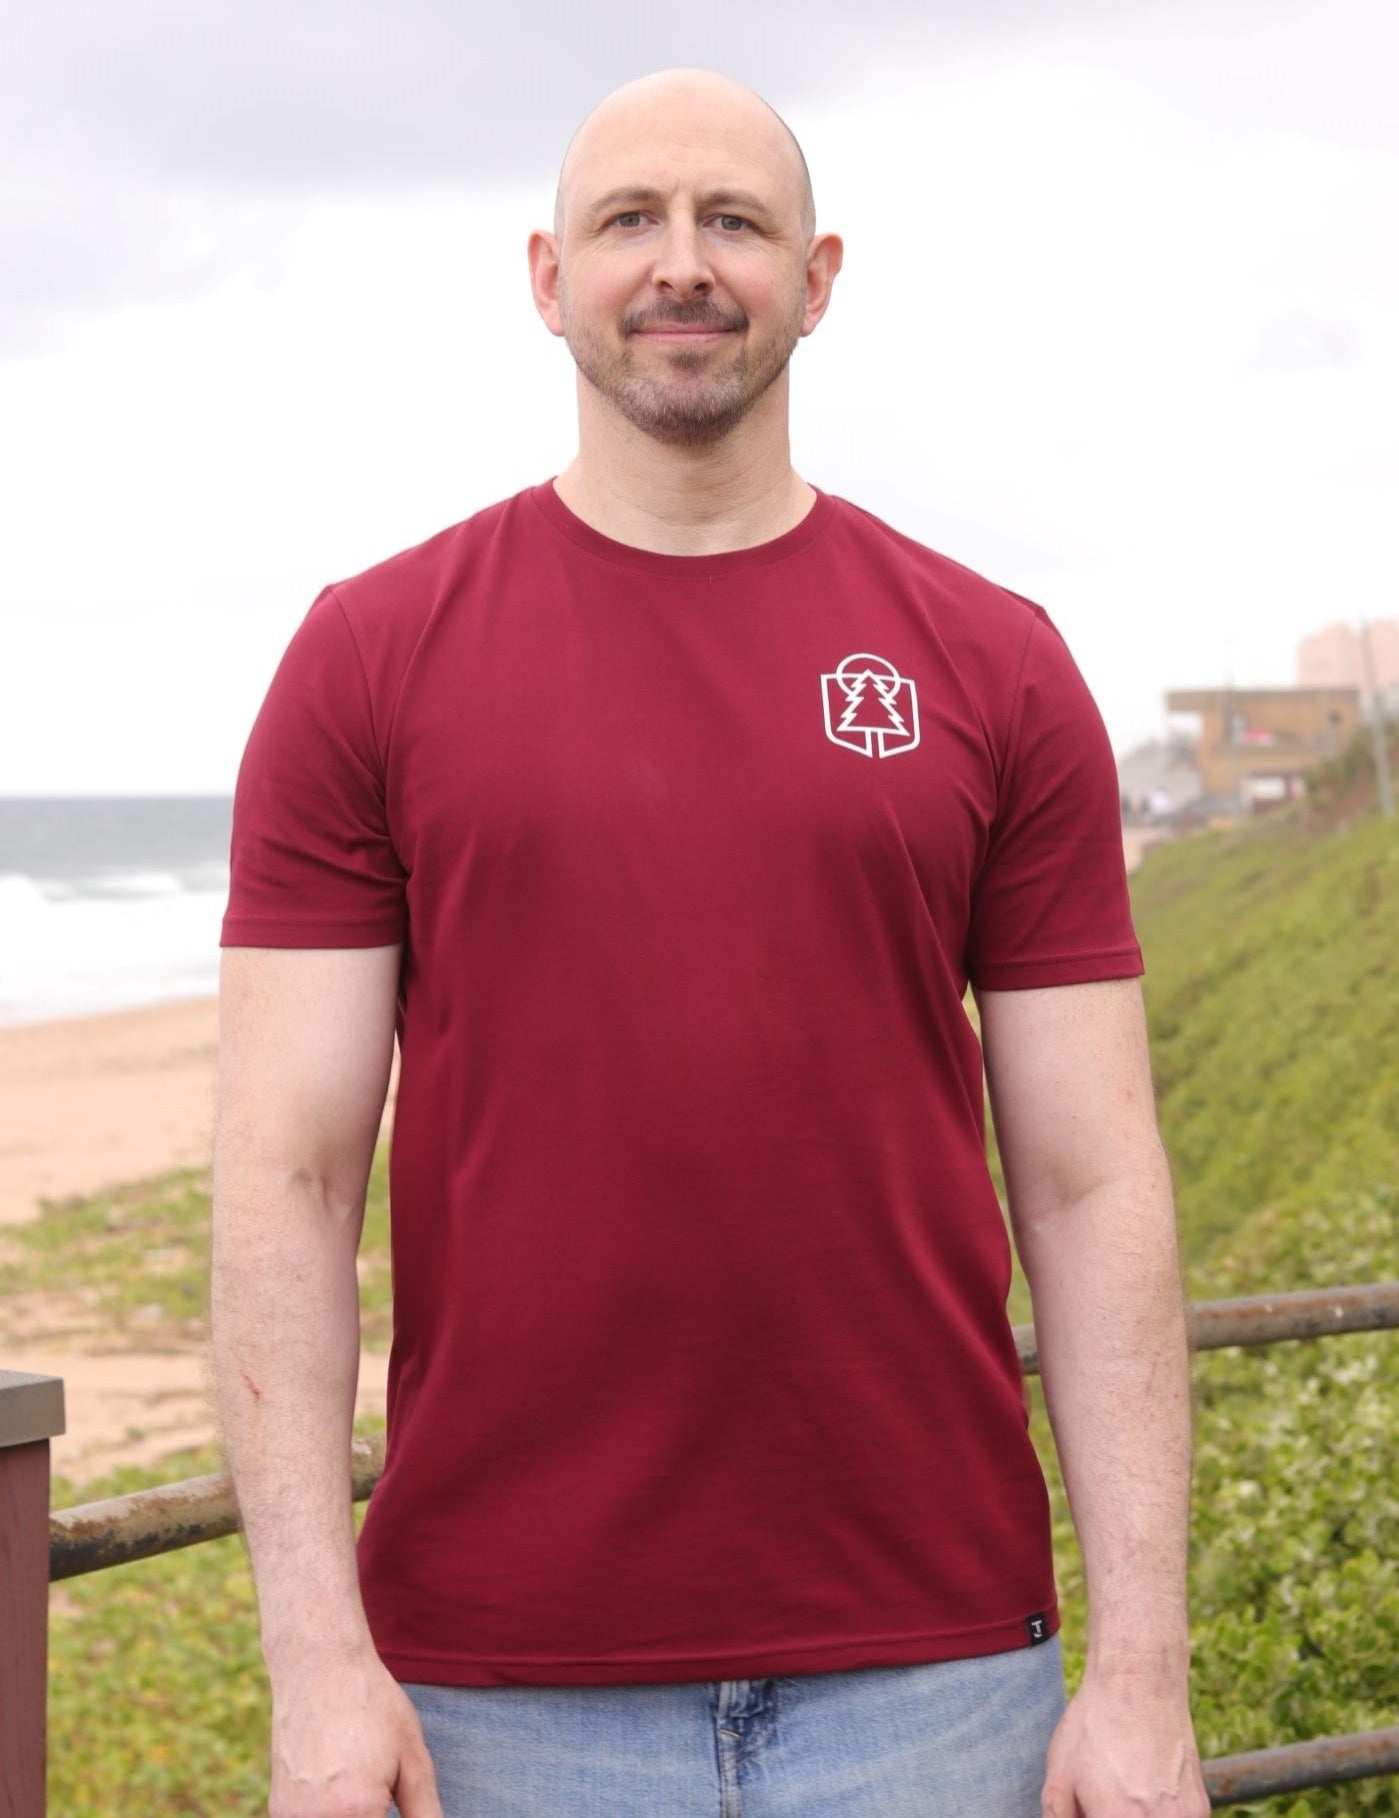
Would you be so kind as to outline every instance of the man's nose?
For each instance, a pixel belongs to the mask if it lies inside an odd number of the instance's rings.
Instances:
[[[682,297],[705,295],[713,288],[714,280],[702,234],[697,223],[690,221],[673,221],[667,228],[659,248],[653,271],[653,281],[657,287]]]

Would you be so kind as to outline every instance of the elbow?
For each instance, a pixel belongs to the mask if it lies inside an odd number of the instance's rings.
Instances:
[[[1019,1246],[1056,1235],[1101,1213],[1134,1224],[1140,1220],[1174,1220],[1172,1183],[1168,1159],[1155,1128],[1115,1154],[1089,1158],[1066,1156],[1030,1169],[1007,1170],[1007,1192],[1012,1226]]]
[[[213,1218],[216,1233],[234,1226],[283,1225],[293,1221],[335,1230],[352,1230],[357,1240],[364,1212],[368,1168],[333,1153],[289,1149],[274,1143],[240,1141],[224,1127],[215,1135],[213,1179]]]

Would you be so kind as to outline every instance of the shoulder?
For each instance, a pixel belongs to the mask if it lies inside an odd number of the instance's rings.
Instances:
[[[430,645],[434,625],[467,611],[484,609],[492,596],[502,563],[515,562],[522,547],[528,547],[538,514],[530,489],[485,508],[422,541],[325,588],[316,609],[340,622],[334,636],[349,639],[366,680],[377,720],[390,713],[419,652]]]
[[[512,541],[521,534],[521,521],[532,509],[532,488],[482,509],[463,520],[351,576],[333,583],[331,589],[354,627],[374,621],[422,618],[479,562],[503,541]]]
[[[972,568],[898,530],[868,510],[839,497],[833,529],[852,554],[897,574],[935,600],[945,618],[999,639],[1009,630],[1027,638],[1034,624],[1050,625],[1047,614],[1037,603]]]
[[[518,548],[536,511],[528,490],[486,508],[415,545],[323,589],[298,628],[281,662],[272,695],[303,697],[308,688],[324,687],[342,718],[366,712],[379,751],[385,750],[404,684],[420,652],[430,645],[433,624],[468,603],[489,598],[491,553],[505,546]]]

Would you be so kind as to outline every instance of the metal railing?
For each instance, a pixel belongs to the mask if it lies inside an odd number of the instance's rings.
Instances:
[[[238,1516],[231,1480],[224,1472],[58,1511],[49,1510],[49,1441],[64,1428],[61,1381],[0,1371],[0,1818],[44,1818],[44,1792],[48,1584],[226,1536],[237,1530]],[[1187,1311],[1192,1349],[1256,1346],[1346,1333],[1399,1328],[1399,1281],[1194,1304]],[[1212,1807],[1399,1772],[1399,1726],[1357,1735],[1330,1737],[1222,1758],[1204,1764]],[[352,1443],[353,1499],[367,1500],[383,1468],[383,1440]],[[1037,1374],[1038,1355],[1032,1326],[1015,1330],[1022,1369]]]

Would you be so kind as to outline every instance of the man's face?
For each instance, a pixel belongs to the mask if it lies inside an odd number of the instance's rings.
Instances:
[[[633,425],[660,441],[704,446],[730,432],[784,373],[797,340],[820,316],[811,308],[804,172],[782,126],[752,99],[682,89],[616,97],[584,125],[570,153],[561,187],[562,214],[555,237],[557,321],[585,382]]]

